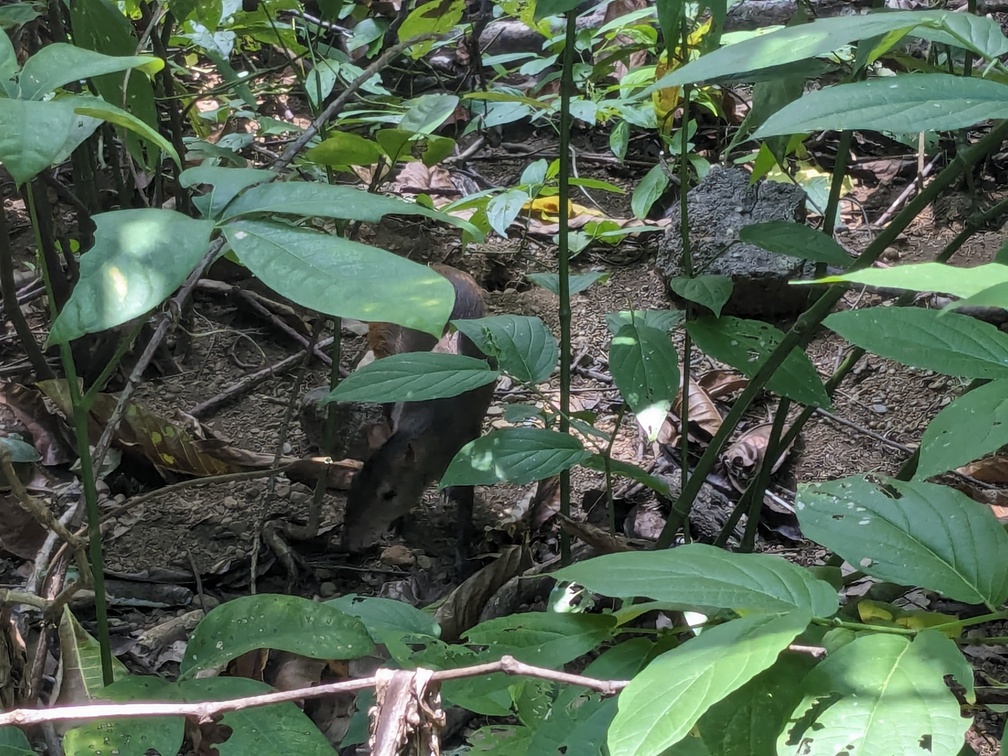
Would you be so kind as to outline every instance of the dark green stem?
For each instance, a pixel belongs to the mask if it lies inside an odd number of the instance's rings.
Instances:
[[[558,283],[560,340],[560,432],[569,433],[571,361],[571,313],[569,279],[569,217],[568,208],[570,195],[569,178],[572,172],[570,135],[571,127],[570,102],[574,87],[573,78],[573,67],[576,31],[576,9],[571,9],[567,14],[560,97],[559,172],[559,207]],[[568,468],[560,474],[560,512],[569,517],[571,493],[570,472]],[[561,533],[561,563],[568,564],[572,556],[569,535]]]

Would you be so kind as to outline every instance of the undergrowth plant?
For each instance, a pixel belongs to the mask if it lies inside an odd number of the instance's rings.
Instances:
[[[567,682],[476,673],[441,685],[443,701],[507,723],[483,726],[469,741],[476,752],[659,753],[958,753],[968,724],[959,706],[974,699],[972,670],[957,645],[967,628],[1003,615],[1008,592],[1008,536],[987,507],[931,478],[1008,445],[1004,416],[1008,384],[1008,335],[959,313],[899,306],[829,314],[849,283],[941,290],[980,304],[1005,305],[1008,279],[1003,259],[967,272],[935,264],[874,271],[869,266],[928,203],[998,148],[1008,131],[999,120],[985,137],[956,156],[855,261],[826,233],[778,223],[748,228],[742,238],[771,250],[843,268],[787,333],[754,321],[718,316],[732,285],[686,275],[675,290],[692,303],[683,312],[631,310],[610,315],[609,369],[625,403],[652,435],[690,377],[667,332],[682,326],[694,347],[746,374],[750,381],[674,497],[668,480],[610,457],[611,438],[563,402],[534,413],[535,426],[496,429],[467,446],[451,464],[440,485],[529,483],[582,466],[639,481],[674,502],[659,547],[678,539],[694,500],[730,433],[761,390],[784,397],[765,460],[775,460],[816,407],[826,407],[853,358],[824,383],[802,348],[824,324],[860,348],[920,368],[976,379],[977,387],[941,411],[924,434],[918,460],[895,478],[865,474],[800,487],[796,507],[804,534],[840,557],[827,567],[808,569],[767,554],[731,553],[705,545],[604,556],[560,568],[548,611],[523,613],[476,624],[457,642],[445,641],[431,615],[397,602],[348,596],[324,603],[273,595],[244,597],[209,611],[189,640],[176,682],[131,675],[78,628],[68,609],[55,607],[83,691],[102,700],[196,702],[254,695],[270,690],[263,682],[205,675],[254,649],[277,649],[315,659],[352,660],[378,653],[393,666],[453,670],[508,657],[554,671],[575,663],[586,680],[622,681],[616,698]],[[162,154],[176,162],[180,187],[202,187],[193,215],[160,207],[94,210],[94,244],[80,259],[80,276],[52,323],[47,344],[60,346],[73,402],[92,535],[92,571],[101,580],[101,547],[86,417],[98,380],[79,390],[70,342],[111,330],[125,344],[138,324],[225,249],[273,290],[322,315],[392,322],[439,335],[451,310],[451,285],[424,267],[310,224],[319,218],[348,233],[350,225],[409,213],[453,224],[470,237],[506,229],[528,202],[555,194],[562,209],[570,198],[569,151],[556,164],[532,163],[517,187],[459,201],[480,211],[471,223],[423,206],[328,183],[279,179],[308,137],[266,169],[246,167],[237,154],[245,135],[226,143],[189,142],[190,155],[205,155],[202,165],[180,169],[181,130],[167,140],[141,115],[162,59],[82,49],[87,23],[77,21],[73,45],[47,46],[19,65],[9,38],[0,37],[0,123],[6,128],[0,158],[19,185],[61,162],[105,123],[117,129],[134,164],[156,167]],[[779,29],[698,56],[686,54],[692,38],[684,3],[666,2],[656,8],[668,55],[680,62],[646,88],[617,87],[618,112],[629,122],[655,92],[682,87],[682,125],[670,141],[681,178],[704,168],[690,153],[692,92],[709,83],[769,82],[743,131],[760,145],[757,174],[795,151],[794,135],[821,130],[954,131],[1003,116],[1008,90],[998,58],[1008,51],[1008,40],[989,19],[947,12],[900,12],[831,19]],[[536,279],[560,293],[568,324],[559,341],[539,318],[509,315],[453,323],[498,365],[438,357],[410,376],[393,356],[348,376],[330,395],[330,401],[417,401],[455,396],[504,375],[530,390],[548,381],[559,361],[569,379],[569,295],[594,280],[568,276],[569,239],[561,223],[559,275]],[[183,38],[215,63],[230,92],[254,113],[257,99],[227,63],[235,45],[277,43],[314,62],[303,88],[322,118],[345,112],[325,105],[340,85],[386,97],[373,75],[340,52],[308,44],[276,25],[275,2],[255,10],[215,14],[203,3],[171,4],[172,18],[146,18],[160,45]],[[349,115],[353,124],[374,124],[366,137],[335,128],[304,154],[302,169],[317,174],[420,157],[433,165],[455,146],[436,134],[460,100],[441,94]],[[293,702],[224,714],[231,736],[218,750],[248,751],[268,738],[278,752],[332,753],[333,747]],[[133,742],[166,754],[180,749],[185,718],[169,715],[77,725],[63,737],[66,752],[127,751]],[[989,64],[989,79],[966,70],[875,76],[897,44],[915,36],[964,51]],[[894,586],[915,586],[976,608],[963,619],[876,601],[846,601],[845,586],[864,575]],[[459,2],[440,20],[425,3],[406,16],[397,32],[402,40],[449,30],[463,17]],[[805,94],[793,84],[840,50],[848,81]],[[605,112],[611,101],[591,92],[593,107],[572,108],[570,87],[555,101],[522,103],[547,115]],[[833,227],[848,155],[841,150],[823,205],[826,229]],[[573,3],[539,3],[534,21],[567,13],[566,51],[574,50]],[[13,753],[30,751],[21,732],[0,727],[0,741]],[[365,740],[363,702],[343,746]],[[375,45],[389,27],[354,32],[362,47]],[[766,474],[757,476],[739,507],[761,497]],[[807,408],[784,430],[787,402]],[[177,82],[155,79],[162,96],[175,96]],[[51,256],[39,255],[47,277],[59,276]],[[586,82],[576,77],[568,54],[560,80]],[[725,2],[702,3],[720,24]],[[70,91],[84,79],[102,96]],[[684,622],[654,622],[686,612]]]

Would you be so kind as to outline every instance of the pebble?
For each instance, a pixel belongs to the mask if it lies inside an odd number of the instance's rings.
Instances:
[[[396,544],[388,547],[383,550],[380,557],[380,562],[389,566],[404,567],[411,566],[416,563],[416,557],[408,548],[400,544]]]
[[[319,593],[324,598],[328,598],[333,596],[337,593],[337,588],[334,582],[326,581],[319,585]]]
[[[224,506],[230,509],[238,508],[238,502],[236,498],[232,496],[225,496],[223,499]]]
[[[871,404],[871,410],[877,414],[885,414],[889,411],[885,404]]]

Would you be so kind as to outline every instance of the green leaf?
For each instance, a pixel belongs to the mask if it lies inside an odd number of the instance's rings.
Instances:
[[[828,276],[815,282],[828,284],[850,282],[873,286],[904,289],[926,292],[942,292],[958,297],[970,297],[990,287],[1008,283],[1008,265],[992,263],[969,268],[962,268],[935,262],[905,264],[889,268],[868,268],[839,275]]]
[[[920,445],[920,458],[915,477],[923,479],[951,470],[995,451],[1008,444],[1008,379],[1002,379],[979,387],[956,399],[946,407],[933,419],[924,433]]]
[[[378,161],[384,150],[375,142],[350,132],[335,132],[322,142],[306,151],[305,156],[308,160],[327,166],[370,165]]]
[[[459,105],[460,100],[458,96],[452,94],[438,93],[420,95],[409,102],[409,107],[399,122],[398,129],[413,134],[431,134],[443,125],[455,112]],[[421,12],[441,4],[442,0],[434,0],[434,2],[418,7],[415,12]],[[461,14],[462,3],[454,0],[451,4],[453,13],[457,10]],[[400,38],[405,39],[412,35]],[[445,19],[439,19],[440,23]]]
[[[396,198],[373,194],[348,187],[311,182],[289,181],[291,182],[263,184],[253,187],[244,192],[228,207],[223,219],[231,219],[246,215],[268,213],[276,213],[302,217],[319,217],[377,223],[386,215],[419,215],[462,228],[468,232],[481,236],[476,228],[467,222],[422,206]]]
[[[819,56],[827,55],[854,41],[880,36],[890,32],[910,30],[924,24],[936,29],[950,17],[961,14],[942,11],[906,11],[889,13],[819,19],[812,23],[786,27],[770,33],[751,37],[743,41],[719,49],[668,74],[643,91],[642,95],[647,96],[660,89],[691,83],[720,80],[751,81],[765,71]]]
[[[12,79],[19,69],[16,53],[11,42],[9,37],[4,33],[0,33],[0,81],[7,83]]]
[[[668,185],[669,179],[663,167],[660,162],[651,168],[634,190],[631,201],[631,207],[634,217],[640,219],[646,217],[654,203],[661,197]]]
[[[355,594],[347,594],[325,603],[349,615],[360,619],[372,637],[378,642],[384,643],[383,638],[389,635],[405,634],[438,637],[440,633],[440,628],[430,615],[404,602],[383,598],[359,596]]]
[[[914,307],[873,307],[864,309],[834,313],[825,319],[825,325],[854,344],[875,354],[912,366],[950,375],[977,378],[1008,378],[1008,335],[989,324],[952,312],[946,313]]]
[[[704,306],[710,309],[716,317],[720,317],[722,309],[729,299],[733,290],[733,283],[730,278],[719,275],[701,275],[690,278],[682,277],[671,279],[670,284],[673,291],[684,299]]]
[[[925,751],[936,754],[960,754],[971,720],[961,716],[960,705],[944,680],[945,675],[953,675],[966,690],[966,700],[973,700],[973,674],[968,663],[951,640],[934,631],[918,633],[912,642],[905,637],[880,633],[865,635],[829,654],[806,678],[803,684],[805,698],[791,716],[792,727],[781,733],[776,754],[830,754],[855,751],[864,754],[907,754]]]
[[[814,660],[803,654],[781,654],[772,666],[708,709],[696,724],[703,742],[712,754],[720,756],[751,756],[755,754],[771,754],[776,752],[776,742],[791,713],[801,700],[802,692],[800,682],[815,666]]]
[[[133,69],[141,69],[146,75],[152,75],[164,68],[164,61],[159,58],[144,56],[109,56],[64,43],[55,43],[46,46],[26,61],[19,78],[21,100],[37,100],[66,84],[97,76]]]
[[[151,142],[171,158],[177,165],[181,165],[181,161],[173,146],[156,130],[143,121],[122,109],[110,104],[99,98],[77,95],[70,97],[61,98],[59,102],[68,101],[74,102],[74,112],[80,115],[103,120],[131,131]]]
[[[507,230],[522,210],[525,204],[529,199],[527,192],[519,189],[512,189],[490,199],[486,207],[487,218],[494,231],[504,238],[508,238]]]
[[[597,648],[611,636],[616,627],[616,618],[612,615],[569,614],[550,612],[524,612],[482,622],[464,633],[466,643],[492,647],[493,659],[506,654],[526,663],[556,669]]]
[[[330,606],[294,596],[259,594],[238,598],[215,607],[200,621],[190,637],[180,667],[180,677],[192,678],[197,672],[216,668],[251,650],[260,649],[277,649],[316,659],[355,659],[369,654],[374,647],[362,621]]]
[[[0,727],[0,753],[3,756],[34,756],[35,752],[31,747],[30,743],[27,737],[19,728],[11,726]]]
[[[123,324],[154,309],[181,285],[207,251],[213,225],[207,221],[195,220],[174,211],[160,209],[116,210],[93,216],[96,226],[94,247],[80,257],[80,278],[68,301],[53,324],[47,344],[66,343],[85,334],[99,332]]]
[[[195,197],[194,201],[204,216],[213,219],[218,219],[226,207],[242,190],[254,185],[273,180],[276,174],[272,171],[253,168],[232,168],[208,164],[187,169],[180,174],[179,183],[184,189],[200,184],[211,185],[211,190],[203,195]]]
[[[439,488],[463,485],[489,485],[505,481],[519,486],[549,477],[584,461],[590,456],[578,440],[566,434],[537,428],[507,428],[493,431],[467,444],[455,457],[440,481]]]
[[[545,18],[552,16],[556,16],[565,14],[577,8],[580,4],[579,0],[537,0],[534,11],[533,20],[537,22]]]
[[[434,0],[416,7],[406,17],[398,31],[398,38],[401,43],[414,37],[425,34],[444,35],[451,31],[461,20],[466,4],[460,0]],[[417,61],[433,49],[434,41],[431,40],[414,45],[410,50],[410,56]]]
[[[452,324],[470,339],[485,354],[496,359],[501,369],[522,383],[535,384],[547,380],[556,366],[559,355],[558,341],[539,317],[504,315],[478,319],[453,320]]]
[[[367,321],[388,322],[419,330],[440,337],[452,309],[454,291],[451,283],[431,269],[385,251],[340,237],[263,221],[244,220],[226,224],[223,229],[233,250],[241,262],[269,287],[305,307],[336,317],[348,317]]]
[[[30,0],[25,0],[20,2],[16,1],[0,9],[0,29],[17,29],[30,23],[43,15],[43,8]],[[0,48],[4,44],[0,42]]]
[[[608,733],[607,743],[612,756],[629,756],[639,754],[658,754],[686,737],[706,710],[773,664],[779,655],[808,625],[810,617],[806,611],[796,610],[786,614],[747,616],[703,631],[699,636],[658,657],[619,694],[617,714]]]
[[[222,715],[219,723],[232,731],[228,740],[213,747],[221,756],[239,756],[252,753],[295,753],[301,756],[332,756],[336,753],[326,737],[305,713],[293,701],[267,706],[230,711]],[[235,699],[276,692],[270,686],[260,681],[237,677],[212,677],[179,682],[178,686],[181,699],[189,703]]]
[[[966,78],[947,74],[907,74],[861,82],[837,85],[808,93],[775,113],[752,136],[758,138],[820,130],[867,130],[912,133],[927,131],[955,131],[987,120],[1008,118],[1008,85],[985,79]]]
[[[626,155],[629,139],[629,123],[625,120],[618,120],[610,133],[609,140],[610,149],[616,158],[622,162]]]
[[[1008,309],[1008,282],[985,288],[970,296],[957,302],[953,302],[942,309],[946,310],[969,306],[982,307],[999,307],[1003,309]]]
[[[611,275],[606,271],[594,271],[584,274],[573,274],[568,277],[569,295],[573,296],[584,291],[597,282],[605,283]],[[559,295],[559,275],[552,273],[528,273],[525,278],[555,294]]]
[[[706,607],[739,611],[776,613],[799,609],[824,618],[836,613],[838,605],[837,592],[827,583],[812,576],[810,572],[779,557],[763,554],[735,554],[703,544],[692,544],[657,552],[632,552],[596,557],[559,570],[555,574],[558,580],[573,581],[604,595],[621,598],[646,597],[658,601],[690,607]]]
[[[965,603],[999,606],[1008,598],[1008,564],[1001,556],[1008,552],[1008,536],[989,508],[948,487],[920,482],[902,482],[882,477],[883,490],[858,475],[840,480],[799,486],[796,510],[803,533],[873,577],[903,585],[917,585]]]
[[[183,744],[185,723],[184,717],[161,716],[157,717],[125,718],[111,718],[106,721],[95,721],[67,731],[62,740],[64,751],[69,754],[102,754],[114,751],[120,753],[177,753]],[[125,702],[178,700],[178,687],[156,677],[129,676],[102,689],[102,699]]]
[[[635,323],[648,326],[667,332],[671,330],[681,323],[684,317],[684,312],[680,310],[633,310],[606,314],[606,324],[609,331],[614,335],[625,325]]]
[[[739,240],[758,246],[771,252],[802,259],[834,265],[845,268],[851,265],[855,260],[837,242],[827,235],[803,224],[777,220],[745,226],[739,233]]]
[[[687,331],[699,347],[710,356],[735,368],[748,377],[753,377],[783,338],[782,332],[767,323],[730,317],[715,318],[701,318],[687,324]],[[767,389],[803,404],[824,407],[830,407],[830,401],[819,375],[804,351],[797,347],[792,350],[767,383]]]
[[[75,99],[70,97],[44,102],[0,98],[0,160],[18,185],[23,184],[48,167],[57,165],[62,162],[97,129],[101,122],[97,119],[78,114],[74,110]]]
[[[667,332],[642,324],[632,323],[623,326],[612,339],[609,355],[609,365],[612,376],[623,397],[644,429],[650,441],[654,440],[679,389],[679,356]]]
[[[452,397],[497,381],[500,372],[490,369],[484,360],[457,354],[434,352],[410,352],[392,355],[375,361],[349,374],[323,401],[356,401],[382,403],[405,401],[413,402]]]

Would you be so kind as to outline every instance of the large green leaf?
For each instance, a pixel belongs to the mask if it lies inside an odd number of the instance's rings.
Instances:
[[[72,98],[75,113],[100,119],[129,130],[148,140],[172,158],[175,163],[181,165],[181,161],[174,147],[154,128],[125,110],[112,105],[99,98],[77,95]]]
[[[722,756],[746,756],[775,753],[777,739],[793,710],[801,700],[803,690],[799,682],[815,667],[815,660],[804,654],[781,654],[772,666],[708,709],[696,724],[702,739],[711,754]]]
[[[1008,377],[1008,335],[989,324],[952,312],[942,312],[912,307],[874,307],[834,313],[825,319],[825,325],[856,345],[875,354],[912,366],[951,375],[975,378],[991,378]]]
[[[468,630],[464,636],[467,643],[491,647],[494,659],[507,654],[527,663],[555,669],[597,648],[610,637],[617,625],[614,615],[594,615],[547,612],[525,612],[485,621]]]
[[[184,189],[199,184],[205,184],[213,187],[206,193],[193,199],[205,218],[218,219],[227,205],[243,190],[251,186],[273,180],[276,174],[272,171],[255,168],[233,168],[207,164],[183,170],[178,180]]]
[[[839,275],[833,275],[820,279],[815,283],[835,283],[850,282],[879,287],[896,288],[927,292],[943,292],[957,297],[968,298],[986,289],[1008,282],[1008,265],[991,263],[970,268],[962,268],[935,262],[926,262],[899,265],[891,268],[867,268]]]
[[[185,718],[180,716],[159,716],[161,717],[111,718],[106,721],[94,721],[72,729],[65,733],[62,743],[64,752],[70,754],[100,754],[112,752],[144,754],[151,752],[165,754],[178,752],[184,741]],[[161,702],[178,700],[179,692],[178,687],[157,677],[149,676],[130,676],[101,689],[102,699],[124,702],[157,701]]]
[[[613,338],[610,345],[609,364],[614,381],[651,441],[655,438],[679,389],[678,354],[667,333],[654,327],[634,322],[624,325]]]
[[[847,251],[828,235],[802,224],[778,220],[745,226],[739,233],[740,240],[759,246],[769,251],[802,259],[835,265],[845,268],[852,264],[854,260]]]
[[[909,74],[823,88],[809,93],[776,112],[754,133],[753,138],[758,138],[820,130],[868,130],[904,133],[958,130],[987,120],[1008,118],[1008,85],[989,80],[942,74]]]
[[[74,98],[64,98],[53,101],[40,102],[11,99],[0,99],[0,160],[18,185],[23,184],[45,169],[63,162],[72,152],[98,128],[100,120],[76,113]]]
[[[238,598],[215,607],[201,620],[190,637],[180,667],[181,678],[192,678],[197,672],[218,667],[246,652],[257,649],[278,649],[316,659],[354,659],[370,654],[373,644],[365,627],[358,618],[348,615],[332,606],[294,596],[259,594]]]
[[[563,568],[555,573],[557,579],[577,582],[598,593],[619,598],[646,597],[658,601],[692,607],[703,607],[741,611],[784,612],[797,608],[819,617],[830,617],[838,607],[837,593],[829,584],[814,577],[810,572],[779,557],[762,554],[735,554],[702,544],[692,544],[673,549],[654,552],[631,552],[601,556]]]
[[[746,320],[732,317],[712,318],[708,317],[695,320],[687,324],[687,329],[696,344],[708,355],[739,370],[748,377],[754,376],[783,338],[783,332],[771,325],[757,320]],[[803,404],[826,407],[831,404],[820,377],[808,357],[802,349],[796,347],[787,356],[767,383],[768,389]]]
[[[995,451],[1008,444],[1008,379],[1001,379],[982,386],[954,400],[933,419],[924,433],[920,445],[920,458],[915,477],[926,478],[951,470]]]
[[[214,749],[222,756],[241,756],[252,753],[286,753],[307,756],[334,756],[335,750],[326,737],[305,713],[293,701],[261,707],[240,709],[222,714],[220,725],[231,729],[231,735],[225,742],[214,745]],[[179,682],[178,686],[180,699],[189,703],[235,699],[276,692],[270,686],[260,681],[238,677],[213,677]]]
[[[411,352],[392,355],[372,362],[350,374],[326,397],[325,401],[354,401],[384,403],[404,401],[413,402],[452,397],[496,381],[499,371],[490,369],[486,361],[462,355],[436,352]]]
[[[918,585],[959,601],[996,607],[1008,600],[1008,564],[1003,557],[1008,551],[1008,536],[988,507],[949,487],[920,482],[902,482],[884,477],[880,488],[858,475],[840,480],[799,486],[796,508],[803,533],[873,577],[903,585]]]
[[[943,678],[951,674],[966,690],[966,700],[973,700],[973,672],[954,642],[934,631],[923,631],[911,641],[904,637],[879,633],[861,636],[827,656],[804,680],[805,698],[791,716],[792,727],[784,731],[778,742],[776,754],[902,754],[921,753],[953,755],[960,753],[972,720],[961,715],[960,704]]]
[[[578,440],[567,434],[536,428],[506,428],[496,430],[469,443],[454,458],[441,480],[440,488],[461,485],[488,485],[505,481],[521,485],[552,476],[585,460],[590,456]]]
[[[169,296],[189,275],[206,252],[213,227],[208,221],[195,220],[174,211],[159,209],[116,210],[94,216],[96,226],[94,247],[80,257],[80,278],[68,301],[53,324],[48,340],[49,344],[65,343],[88,333],[94,333],[117,326],[151,311]]]
[[[11,726],[0,727],[0,753],[4,756],[34,756],[35,752],[31,747],[30,743],[26,735],[19,728]]]
[[[250,188],[244,192],[228,206],[223,216],[224,220],[255,214],[276,213],[302,217],[320,217],[376,223],[386,215],[420,215],[457,226],[476,236],[480,235],[477,229],[466,221],[396,198],[373,194],[345,186],[333,185],[312,182],[290,181],[288,182],[264,184]]]
[[[759,614],[741,618],[703,631],[699,636],[658,657],[619,694],[617,714],[608,733],[607,743],[612,756],[636,756],[640,754],[658,754],[686,737],[705,711],[772,665],[778,656],[807,626],[811,618],[806,611],[795,610],[786,614]]]
[[[722,309],[729,299],[733,290],[733,281],[725,275],[700,275],[692,277],[675,277],[669,283],[670,287],[676,294],[684,299],[704,306],[710,309],[715,317],[720,317]]]
[[[501,369],[523,383],[534,384],[547,380],[556,366],[559,355],[559,347],[556,339],[542,320],[536,317],[511,315],[503,315],[486,318],[453,321],[453,325],[472,340],[485,354],[496,359]]]
[[[337,236],[260,220],[238,220],[224,225],[223,229],[236,256],[259,278],[274,290],[303,306],[336,317],[349,317],[367,321],[390,322],[440,336],[452,310],[454,290],[449,281],[429,268],[382,250]],[[248,191],[267,188],[259,185]],[[229,209],[242,200],[243,194]]]
[[[164,67],[164,61],[150,56],[109,56],[65,43],[54,43],[43,48],[24,63],[19,80],[21,98],[25,100],[37,100],[66,84],[97,76],[133,69],[140,69],[148,75],[152,75]]]
[[[663,77],[644,91],[644,95],[668,87],[703,81],[726,80],[754,80],[758,74],[788,64],[828,54],[854,41],[912,30],[923,25],[930,29],[947,29],[960,24],[963,14],[945,11],[903,11],[882,14],[852,15],[817,20],[813,23],[787,27],[768,34],[752,37],[704,56]],[[975,25],[989,30],[992,55],[1000,55],[1004,36],[989,19]]]

